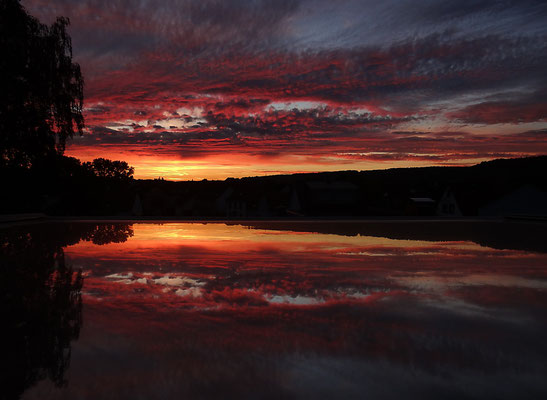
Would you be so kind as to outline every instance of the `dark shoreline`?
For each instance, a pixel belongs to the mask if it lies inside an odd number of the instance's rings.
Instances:
[[[382,237],[399,240],[411,240],[439,242],[472,241],[482,246],[500,250],[509,249],[547,253],[547,220],[519,220],[507,218],[471,218],[453,219],[407,217],[354,219],[335,218],[329,219],[257,219],[183,218],[179,219],[150,217],[50,217],[42,216],[42,218],[4,221],[0,217],[0,229],[5,229],[35,225],[45,227],[54,231],[60,226],[68,223],[83,224],[128,224],[151,223],[163,224],[168,223],[193,223],[197,224],[218,223],[229,225],[239,225],[252,229],[257,229],[339,235],[344,236],[361,236]]]

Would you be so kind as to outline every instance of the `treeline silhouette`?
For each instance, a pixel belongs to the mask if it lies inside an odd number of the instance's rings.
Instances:
[[[65,374],[70,365],[71,342],[79,337],[82,324],[82,304],[81,291],[83,284],[82,270],[75,271],[66,261],[63,248],[83,240],[91,241],[97,245],[124,241],[133,234],[132,226],[125,224],[44,224],[20,226],[0,230],[0,307],[4,347],[0,362],[2,369],[0,376],[1,398],[10,399],[19,398],[23,392],[40,380],[49,379],[58,387],[66,384]]]
[[[122,161],[112,161],[100,158],[96,159],[92,162],[81,163],[78,159],[59,155],[54,155],[49,157],[37,160],[29,167],[8,167],[0,168],[0,179],[5,189],[4,194],[0,199],[0,205],[2,212],[7,214],[33,212],[42,212],[52,215],[114,215],[127,208],[132,199],[129,190],[134,170]]]
[[[133,170],[127,163],[98,159],[90,163],[82,163],[73,157],[55,156],[39,160],[30,168],[15,167],[0,169],[0,178],[7,189],[0,198],[1,210],[5,213],[20,213],[39,212],[52,215],[87,216],[136,216],[198,218],[277,218],[431,216],[437,215],[446,192],[451,192],[461,211],[457,216],[529,214],[546,215],[547,179],[543,171],[547,170],[547,156],[489,161],[470,167],[434,167],[363,171],[347,171],[323,173],[284,175],[236,179],[230,178],[223,181],[196,181],[136,180],[132,178]],[[489,205],[515,192],[520,208],[515,211],[501,209],[499,214],[482,213]],[[521,188],[532,188],[523,194]],[[516,200],[509,198],[509,205]],[[534,202],[535,208],[528,211]]]

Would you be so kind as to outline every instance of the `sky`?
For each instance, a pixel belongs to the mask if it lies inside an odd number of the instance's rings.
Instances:
[[[180,180],[219,179],[287,173],[345,170],[363,170],[434,165],[467,165],[491,159],[547,154],[547,3],[543,0],[463,0],[459,1],[423,0],[223,0],[22,0],[24,7],[43,22],[50,23],[58,16],[70,17],[74,58],[81,66],[85,81],[85,134],[69,142],[66,154],[87,161],[100,157],[126,161],[135,168],[135,177]]]

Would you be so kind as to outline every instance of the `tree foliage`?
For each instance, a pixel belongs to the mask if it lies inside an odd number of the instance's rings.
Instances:
[[[129,166],[127,162],[123,161],[114,161],[107,159],[102,158],[98,158],[90,162],[83,163],[84,168],[92,172],[96,176],[102,178],[108,178],[122,180],[132,179],[134,172],[134,168]]]
[[[79,65],[72,62],[72,53],[71,40],[67,32],[68,19],[60,17],[49,27],[27,13],[17,0],[0,0],[0,85],[2,92],[0,99],[0,165],[19,166],[29,166],[39,159],[64,152],[66,139],[77,133],[82,134],[84,123],[82,112],[83,102],[83,80]]]

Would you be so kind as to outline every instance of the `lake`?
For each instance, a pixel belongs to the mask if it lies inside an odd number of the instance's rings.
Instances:
[[[389,221],[355,222],[237,222],[226,223],[170,222],[45,222],[0,228],[2,310],[5,326],[2,386],[4,398],[54,399],[305,398],[428,398],[435,399],[494,398],[547,398],[547,277],[546,224],[490,221],[482,222]]]

